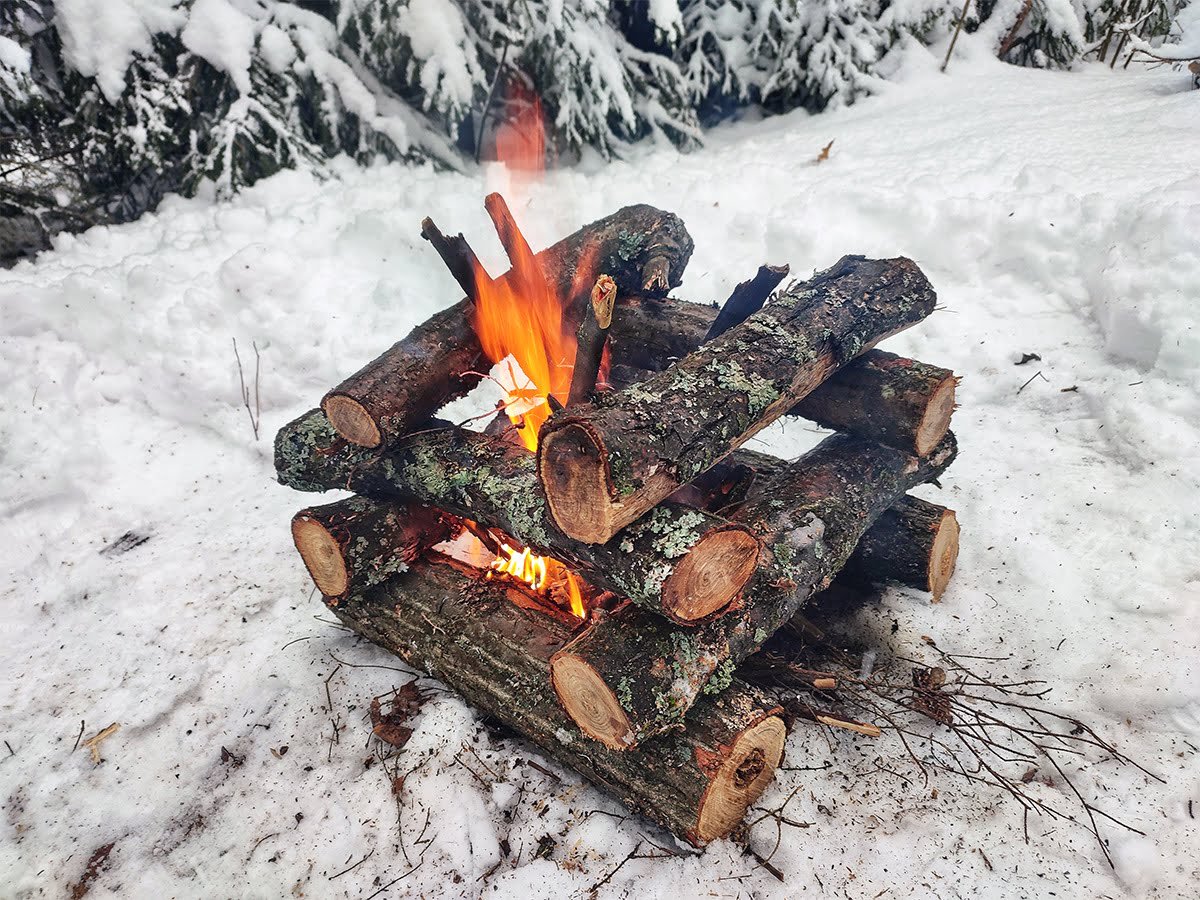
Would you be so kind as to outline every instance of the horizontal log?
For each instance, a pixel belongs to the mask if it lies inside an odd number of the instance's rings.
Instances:
[[[786,413],[806,418],[833,430],[845,431],[922,456],[938,443],[948,428],[955,405],[955,390],[959,379],[948,370],[875,349],[866,352],[834,374]],[[659,372],[701,346],[719,314],[715,307],[672,298],[658,299],[631,297],[620,299],[610,340],[620,387],[646,380],[648,372]]]
[[[553,657],[552,671],[565,666],[573,673],[568,692],[558,691],[565,708],[584,732],[610,748],[632,747],[675,726],[709,683],[719,688],[740,661],[754,652],[812,596],[829,585],[870,525],[909,489],[938,476],[953,459],[957,448],[952,433],[928,456],[920,458],[848,435],[833,435],[760,486],[733,516],[750,527],[764,545],[763,561],[738,606],[719,618],[688,631],[630,605],[595,623]],[[563,684],[555,675],[556,689]]]
[[[570,636],[570,630],[552,618],[508,601],[503,584],[471,578],[446,565],[417,562],[406,572],[363,595],[354,595],[332,608],[336,616],[354,631],[446,683],[476,707],[529,739],[545,753],[684,840],[699,846],[729,834],[769,783],[781,757],[787,731],[774,703],[760,690],[735,680],[719,697],[705,697],[695,705],[682,730],[668,735],[644,752],[624,753],[604,749],[581,737],[545,686],[550,657]]]
[[[949,370],[873,349],[842,370],[818,389],[800,401],[791,412],[831,429],[865,434],[878,441],[920,456],[926,455],[936,446],[948,429],[954,408],[957,379]]]
[[[538,553],[552,556],[574,569],[598,587],[612,591],[679,623],[692,623],[722,611],[746,584],[758,563],[759,545],[746,526],[678,504],[663,504],[650,515],[621,532],[609,544],[585,544],[565,536],[549,515],[536,472],[534,456],[515,444],[493,436],[446,426],[411,435],[386,451],[367,450],[340,440],[320,410],[313,410],[281,429],[276,439],[276,470],[281,483],[302,491],[349,490],[377,499],[415,499],[501,530]]]
[[[839,579],[852,583],[895,582],[930,592],[935,603],[941,599],[955,569],[959,546],[959,525],[954,511],[918,498],[907,496],[886,511],[864,536],[848,561]]]
[[[565,534],[587,543],[603,543],[790,409],[830,375],[879,340],[919,321],[933,311],[937,296],[917,266],[908,259],[878,260],[848,257],[808,282],[792,287],[742,323],[641,384],[601,396],[593,405],[557,412],[542,426],[537,465],[552,516]]]
[[[400,571],[426,550],[452,536],[451,523],[443,513],[430,507],[412,503],[379,504],[363,497],[353,497],[330,504],[306,508],[293,517],[291,528],[294,542],[315,585],[332,605],[353,592],[360,592],[378,584]]]
[[[419,325],[382,355],[339,384],[322,399],[322,408],[345,440],[364,447],[376,447],[390,441],[428,419],[436,410],[451,400],[469,393],[481,380],[471,372],[486,372],[490,367],[472,325],[473,303],[465,298],[452,306],[437,313]]]
[[[884,583],[899,583],[932,593],[935,602],[940,599],[955,569],[959,543],[959,527],[955,512],[945,507],[906,495],[890,508],[866,531],[835,581],[847,587]],[[783,459],[764,453],[739,449],[671,498],[676,501],[731,517],[741,505],[757,494],[788,465]]]

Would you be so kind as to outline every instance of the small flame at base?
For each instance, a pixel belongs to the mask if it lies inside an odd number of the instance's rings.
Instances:
[[[573,573],[568,570],[566,572],[566,581],[571,611],[577,618],[584,619],[587,615],[578,581]]]
[[[545,587],[547,572],[547,558],[533,554],[526,548],[518,552],[507,544],[501,544],[501,550],[508,556],[498,555],[491,565],[490,571],[509,575],[523,581],[533,590],[540,591]]]
[[[522,582],[535,592],[544,593],[549,589],[550,573],[560,572],[565,585],[571,613],[582,620],[588,616],[579,582],[575,575],[561,563],[554,559],[532,553],[527,547],[519,551],[502,542],[499,554],[492,560],[486,577],[490,579],[498,575],[506,575]]]

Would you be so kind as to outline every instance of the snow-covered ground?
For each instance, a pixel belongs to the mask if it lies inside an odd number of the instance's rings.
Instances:
[[[324,391],[459,293],[417,231],[422,215],[465,233],[495,272],[505,267],[480,206],[486,179],[393,167],[349,168],[331,182],[286,172],[226,203],[173,199],[135,224],[58,238],[55,251],[0,275],[0,603],[4,624],[0,713],[0,896],[63,896],[98,847],[114,844],[90,897],[368,897],[404,874],[380,896],[586,897],[642,840],[665,838],[566,770],[553,780],[529,764],[530,748],[495,738],[457,696],[437,692],[416,721],[400,808],[379,765],[368,766],[368,700],[409,678],[393,658],[331,625],[289,541],[288,518],[313,500],[274,483],[270,442],[276,428],[315,404]],[[962,453],[935,498],[957,509],[965,531],[958,573],[943,603],[897,589],[859,623],[864,631],[898,622],[892,641],[919,655],[925,634],[950,651],[1005,657],[993,672],[1033,672],[1057,686],[1053,698],[1167,781],[1106,764],[1085,766],[1076,782],[1146,836],[1107,828],[1115,872],[1084,830],[1030,816],[1026,843],[1020,809],[987,788],[950,780],[903,782],[883,771],[904,756],[896,742],[796,727],[780,775],[759,804],[811,825],[785,829],[772,861],[787,877],[782,885],[729,841],[677,858],[628,860],[599,890],[600,896],[1042,897],[1197,896],[1200,849],[1192,807],[1200,798],[1200,192],[1195,153],[1200,99],[1180,73],[1038,72],[961,59],[942,77],[931,55],[914,49],[895,83],[853,108],[812,118],[801,114],[717,131],[703,153],[653,152],[599,170],[555,172],[515,211],[538,247],[627,202],[646,201],[682,214],[698,246],[680,296],[716,300],[766,260],[805,275],[847,253],[912,256],[938,287],[942,311],[885,345],[963,374],[956,425]],[[256,441],[240,398],[232,339],[247,363],[261,349],[262,432]],[[788,454],[814,441],[809,425],[774,425],[756,446]],[[114,722],[97,766],[77,744]],[[770,854],[777,828],[770,818],[752,830],[754,848]],[[491,769],[459,765],[467,743]],[[1033,785],[1053,802],[1065,788]],[[809,162],[834,138],[829,161]]]

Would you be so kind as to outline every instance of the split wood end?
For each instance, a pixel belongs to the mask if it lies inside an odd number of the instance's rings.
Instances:
[[[348,591],[350,578],[341,545],[322,523],[304,513],[294,516],[291,527],[294,543],[309,573],[318,589],[327,597],[340,597]]]
[[[664,583],[662,599],[664,610],[671,618],[682,624],[694,624],[721,611],[741,592],[755,571],[760,555],[759,543],[747,530],[736,527],[728,527],[722,530],[713,530],[699,540]]]
[[[782,757],[787,732],[783,720],[778,716],[772,715],[738,735],[721,767],[703,797],[697,822],[696,837],[700,843],[705,843],[728,834],[744,817],[748,808],[759,798],[771,780]]]
[[[944,593],[955,570],[959,547],[959,537],[960,531],[955,512],[947,508],[943,513],[930,553],[929,570],[929,588],[934,602],[938,602]]]
[[[956,404],[955,404],[957,377],[951,376],[943,380],[936,388],[930,398],[915,435],[914,448],[918,456],[926,456],[937,446],[948,430]]]

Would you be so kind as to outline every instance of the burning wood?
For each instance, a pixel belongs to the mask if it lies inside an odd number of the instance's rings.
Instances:
[[[380,356],[329,392],[321,406],[342,438],[365,448],[390,444],[424,425],[441,406],[468,393],[477,385],[488,358],[475,327],[477,308],[469,296],[418,327]],[[643,204],[625,208],[593,223],[533,256],[534,267],[561,306],[559,317],[569,336],[577,326],[590,291],[600,273],[608,273],[621,292],[644,294],[643,267],[653,264],[667,273],[663,290],[678,285],[694,246],[679,217]],[[513,270],[487,283],[503,294],[519,296],[518,286],[529,274]],[[569,371],[551,376],[547,365],[547,383],[552,391],[561,383],[563,401],[571,379]],[[573,353],[554,357],[555,362],[573,362]],[[457,280],[462,276],[462,265],[450,266]],[[544,325],[554,335],[552,311]]]
[[[667,503],[605,545],[586,545],[564,535],[550,517],[537,479],[535,457],[523,448],[488,435],[445,426],[413,434],[388,452],[371,451],[340,441],[323,414],[316,409],[281,429],[276,439],[276,467],[281,482],[300,490],[348,489],[378,499],[415,498],[455,514],[491,524],[523,544],[572,566],[597,585],[681,621],[700,619],[726,608],[748,581],[758,561],[759,544],[746,527],[710,513]]]
[[[913,262],[847,257],[817,278],[772,296],[788,267],[762,267],[718,312],[661,296],[680,281],[693,245],[678,217],[644,206],[628,207],[535,254],[499,194],[484,202],[513,266],[496,280],[488,276],[461,235],[447,237],[427,218],[422,229],[467,297],[425,323],[278,433],[275,460],[281,482],[301,490],[352,489],[359,497],[305,510],[292,521],[296,546],[327,602],[348,626],[440,677],[474,703],[667,828],[698,846],[729,832],[765,786],[782,754],[784,726],[770,700],[733,673],[778,630],[802,627],[799,608],[831,582],[895,580],[942,594],[956,561],[958,531],[953,512],[903,495],[948,467],[957,446],[947,431],[957,382],[951,372],[868,348],[929,314],[936,298]],[[784,414],[799,414],[844,431],[794,463],[738,449],[754,433]],[[431,418],[438,407],[475,386],[488,367],[504,391],[499,420],[482,434]],[[810,719],[873,735],[876,726],[819,710]],[[837,691],[841,680],[819,671],[805,682],[812,691]],[[619,389],[593,395],[598,381],[612,381]]]

